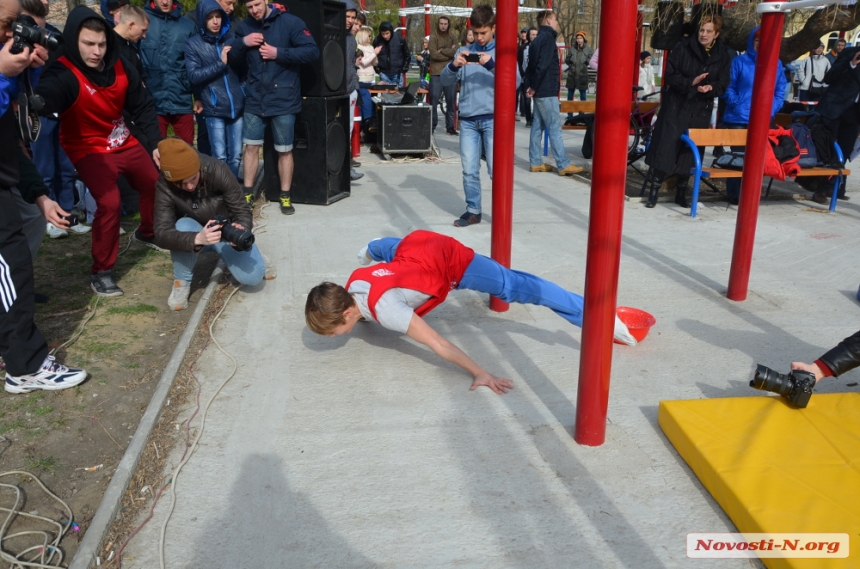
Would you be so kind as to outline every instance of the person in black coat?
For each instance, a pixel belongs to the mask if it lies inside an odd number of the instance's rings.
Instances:
[[[697,34],[692,37],[682,39],[668,56],[661,106],[645,162],[651,167],[651,187],[646,207],[653,208],[656,204],[658,192],[666,175],[679,174],[674,202],[683,207],[689,207],[686,196],[690,173],[694,163],[691,150],[681,141],[681,137],[688,128],[705,128],[709,126],[715,98],[720,97],[728,87],[730,79],[731,56],[726,46],[719,39],[723,19],[718,15],[706,15],[701,20]]]
[[[373,41],[373,48],[379,48],[377,54],[378,64],[376,68],[383,83],[401,84],[404,74],[408,71],[411,59],[405,39],[394,31],[392,24],[388,21],[380,23],[380,35]]]
[[[791,369],[812,372],[815,376],[816,382],[825,377],[837,377],[855,368],[860,366],[860,331],[846,338],[811,364],[800,362],[792,362]]]
[[[860,110],[856,101],[860,92],[860,47],[846,48],[841,52],[833,65],[824,77],[824,81],[828,86],[819,103],[816,107],[822,118],[822,122],[833,132],[846,160],[851,156],[860,128]],[[844,198],[844,183],[841,190]]]

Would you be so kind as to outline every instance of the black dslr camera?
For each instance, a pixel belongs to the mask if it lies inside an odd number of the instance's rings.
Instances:
[[[22,53],[26,46],[33,50],[36,44],[41,45],[50,51],[56,51],[65,40],[61,35],[43,28],[39,27],[33,18],[26,14],[21,14],[12,25],[12,29],[14,42],[10,49],[10,53],[15,54]]]
[[[793,370],[788,374],[781,374],[765,366],[758,364],[754,376],[749,385],[757,389],[772,392],[783,396],[792,404],[799,408],[806,408],[816,383],[814,373],[798,370]]]
[[[249,251],[256,240],[254,236],[250,231],[244,230],[240,230],[232,226],[230,218],[220,215],[215,215],[213,223],[208,227],[221,226],[221,241],[227,242],[233,244],[235,249],[242,251]]]

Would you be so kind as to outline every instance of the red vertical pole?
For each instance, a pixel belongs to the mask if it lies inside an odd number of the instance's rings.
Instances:
[[[360,105],[356,103],[354,115],[351,119],[353,122],[351,140],[351,145],[352,157],[356,158],[360,156],[360,141],[361,119],[361,114]]]
[[[471,12],[472,4],[472,0],[466,0],[466,6]],[[471,28],[471,22],[470,18],[467,18],[466,23],[467,28]],[[498,6],[497,8],[497,13],[498,11]]]
[[[581,352],[574,438],[580,445],[600,446],[605,439],[620,257],[627,166],[626,153],[630,115],[630,94],[632,90],[632,62],[629,56],[635,43],[637,4],[628,0],[601,0],[600,37],[614,39],[601,44],[600,62],[596,108],[592,185],[601,189],[591,193]],[[611,67],[604,62],[616,62]]]
[[[768,143],[767,137],[774,94],[778,59],[783,31],[785,14],[781,12],[764,12],[762,16],[760,37],[755,69],[743,173],[727,296],[730,300],[743,301],[747,296],[764,168],[765,148]]]
[[[564,46],[563,48],[556,46],[559,53],[559,75],[560,81],[559,85],[558,94],[559,100],[564,98],[561,85],[564,81],[563,68],[563,64],[566,54],[565,52],[568,46]]]
[[[514,152],[516,96],[518,0],[498,0],[496,16],[495,55],[495,99],[493,153],[492,204],[493,221],[491,231],[491,257],[505,267],[510,267],[514,166]],[[490,309],[499,312],[507,311],[509,307],[507,303],[495,297],[490,298]]]
[[[661,68],[662,66],[661,73],[661,90],[665,88],[664,78],[666,74],[667,61],[671,50],[663,50]]]
[[[643,40],[643,16],[644,0],[638,0],[636,23],[636,40],[634,43],[633,52],[633,60],[634,62],[632,84],[633,86],[638,85],[639,77],[639,71],[640,55],[642,50]],[[634,97],[636,95],[631,93]]]
[[[405,39],[407,36],[407,32],[406,28],[407,24],[407,20],[406,16],[401,16],[400,21],[400,27],[403,28],[402,34]],[[406,0],[401,0],[401,8],[404,9],[407,7]]]
[[[366,5],[365,0],[360,0],[360,7],[362,11],[362,12],[366,11]]]

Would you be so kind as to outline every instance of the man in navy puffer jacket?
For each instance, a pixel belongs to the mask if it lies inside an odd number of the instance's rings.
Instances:
[[[745,53],[734,58],[731,65],[730,83],[723,96],[727,106],[723,115],[723,125],[727,128],[744,129],[748,127],[759,36],[759,27],[752,30],[748,38],[747,49]],[[786,82],[785,75],[782,63],[777,59],[776,83],[770,115],[771,119],[783,105]],[[737,204],[739,199],[740,185],[740,179],[727,179],[727,196],[731,204]],[[739,151],[743,148],[732,148]]]
[[[202,0],[196,7],[197,23],[199,34],[187,40],[185,47],[185,62],[189,80],[201,99],[213,157],[226,162],[230,169],[237,178],[242,146],[243,113],[245,96],[237,75],[227,64],[234,38],[229,17],[215,0]]]
[[[254,191],[246,185],[255,180],[259,162],[259,151],[263,143],[266,126],[270,126],[274,140],[274,146],[279,155],[278,161],[281,189],[279,198],[281,212],[287,216],[296,212],[291,202],[290,191],[294,165],[292,153],[295,119],[302,107],[300,79],[300,65],[317,60],[320,49],[302,20],[287,13],[276,5],[266,4],[265,0],[245,0],[249,16],[238,25],[228,61],[235,69],[247,63],[247,74],[245,110],[243,121],[243,140],[246,145],[244,153],[244,193],[246,197]],[[304,167],[324,167],[312,163]]]
[[[150,18],[149,28],[145,37],[140,41],[140,55],[145,74],[144,82],[154,101],[162,136],[166,136],[168,125],[172,125],[176,135],[190,145],[194,144],[193,102],[191,88],[186,71],[184,49],[186,40],[196,35],[195,25],[188,19],[182,17],[182,9],[178,2],[171,0],[149,0],[144,8]]]

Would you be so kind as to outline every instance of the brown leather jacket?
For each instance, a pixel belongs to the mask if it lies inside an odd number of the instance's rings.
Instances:
[[[224,162],[200,153],[200,180],[195,191],[189,192],[181,189],[160,175],[156,185],[154,213],[154,223],[155,241],[158,246],[169,250],[195,252],[195,233],[178,231],[175,227],[178,218],[189,217],[204,225],[218,215],[224,215],[248,230],[252,230],[252,215],[244,198],[243,192],[235,177]]]

